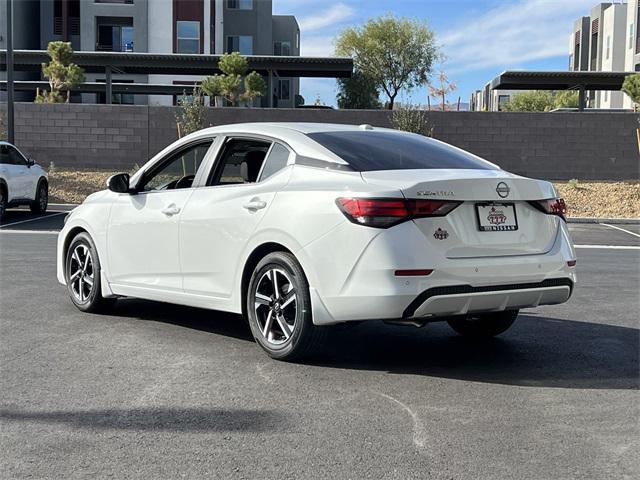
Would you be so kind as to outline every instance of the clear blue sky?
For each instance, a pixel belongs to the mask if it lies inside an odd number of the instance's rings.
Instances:
[[[345,27],[363,24],[369,18],[391,13],[397,16],[412,17],[426,21],[435,32],[437,41],[446,59],[435,71],[444,70],[449,78],[457,83],[459,89],[447,100],[456,101],[459,94],[464,102],[468,102],[471,92],[481,87],[503,70],[513,69],[536,70],[566,70],[568,66],[569,35],[572,29],[573,20],[588,13],[597,0],[339,0],[273,0],[274,14],[294,14],[300,23],[302,55],[314,56],[333,55],[335,36]],[[335,105],[335,79],[301,79],[301,92],[307,103],[313,103],[318,94],[326,105]],[[427,90],[423,89],[401,94],[399,100],[426,104]]]

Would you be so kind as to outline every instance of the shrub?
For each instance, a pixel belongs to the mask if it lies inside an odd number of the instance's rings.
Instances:
[[[410,104],[396,109],[393,111],[391,121],[394,128],[400,130],[423,135],[430,137],[433,137],[434,126],[431,121],[426,111],[422,110]]]
[[[188,96],[185,91],[178,101],[179,109],[175,117],[179,135],[181,137],[189,134],[204,128],[205,120],[206,108],[204,104],[204,99],[202,91],[200,87],[194,86],[192,93]]]

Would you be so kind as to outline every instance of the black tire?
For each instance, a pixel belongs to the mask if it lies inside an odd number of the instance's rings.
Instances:
[[[463,336],[473,338],[489,338],[500,334],[508,330],[515,321],[519,312],[518,310],[509,310],[507,311],[475,315],[471,314],[466,316],[454,317],[447,320],[448,324],[458,333]]]
[[[293,255],[283,252],[274,252],[264,257],[256,266],[250,280],[245,301],[248,321],[255,340],[269,356],[275,359],[290,361],[302,359],[320,351],[327,334],[327,328],[315,326],[312,321],[312,313],[308,282],[301,267]],[[276,278],[275,284],[278,288],[278,294],[276,295],[272,277]],[[272,323],[268,324],[269,315]],[[265,297],[269,297],[269,303]]]
[[[101,270],[99,258],[94,244],[91,238],[85,231],[75,236],[68,247],[65,260],[65,278],[70,299],[77,308],[85,312],[104,312],[113,306],[116,298],[104,298],[101,293]],[[87,262],[86,251],[90,255],[89,262]],[[78,275],[78,270],[82,268],[82,273]],[[92,283],[89,288],[89,279]]]
[[[3,185],[0,185],[0,220],[1,222],[4,218],[5,212],[6,211],[7,201],[8,201],[6,191]]]
[[[30,210],[34,213],[45,213],[48,205],[48,185],[45,180],[41,179],[39,182],[37,187],[35,200],[30,204]]]

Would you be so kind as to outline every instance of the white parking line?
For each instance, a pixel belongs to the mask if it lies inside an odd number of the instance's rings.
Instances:
[[[600,225],[606,226],[611,228],[616,229],[634,236],[640,238],[640,234],[635,233],[625,229],[619,227],[614,225],[604,223],[600,223]]]
[[[574,245],[575,248],[580,249],[610,249],[631,250],[640,250],[640,246],[618,245]]]
[[[0,229],[0,233],[21,234],[37,234],[52,235],[56,235],[60,232],[59,231],[53,230],[28,230],[6,229]]]
[[[6,227],[19,224],[35,221],[44,219],[45,218],[50,218],[58,215],[62,215],[70,212],[60,212],[58,213],[53,213],[48,215],[44,215],[34,218],[19,221],[10,223],[0,226],[0,230],[4,229]]]

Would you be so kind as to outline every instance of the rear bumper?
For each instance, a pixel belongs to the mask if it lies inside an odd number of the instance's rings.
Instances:
[[[563,303],[569,299],[576,281],[576,268],[568,263],[577,259],[565,223],[560,221],[555,240],[549,251],[540,254],[450,259],[424,241],[424,236],[411,221],[389,229],[378,232],[351,224],[344,224],[322,239],[304,248],[303,269],[311,272],[310,281],[314,324],[321,325],[360,320],[392,320],[421,317],[442,317],[467,313],[516,309]],[[434,269],[430,275],[411,277],[395,276],[396,269]]]
[[[469,285],[450,286],[430,288],[421,293],[403,312],[403,318],[415,318],[435,316],[463,315],[469,313],[511,310],[525,308],[564,303],[570,298],[573,288],[573,281],[566,279],[552,279],[536,283],[517,284],[481,287],[473,287]]]

